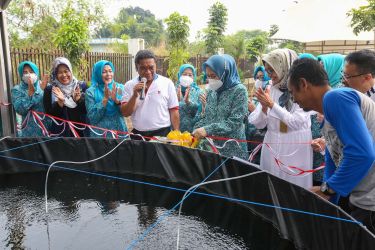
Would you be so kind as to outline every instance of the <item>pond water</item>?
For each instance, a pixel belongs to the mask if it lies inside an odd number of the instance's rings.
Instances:
[[[48,215],[45,211],[44,192],[44,184],[45,174],[28,174],[6,175],[0,176],[0,234],[0,249],[125,249],[164,213],[175,205],[182,197],[183,193],[139,184],[126,183],[95,176],[61,172],[52,172],[49,179],[48,188]],[[253,214],[243,207],[236,204],[212,198],[192,195],[184,203],[183,212],[180,219],[181,227],[180,249],[294,249],[293,243],[280,238],[277,230],[272,226]],[[134,249],[176,249],[177,225],[177,211],[168,216],[143,239],[136,244]],[[175,183],[166,183],[154,178],[146,178],[138,176],[125,176],[129,178],[183,188],[187,188]]]

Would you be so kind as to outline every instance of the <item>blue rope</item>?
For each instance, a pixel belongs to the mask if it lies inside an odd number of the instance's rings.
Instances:
[[[256,202],[234,198],[227,197],[223,196],[200,192],[190,192],[192,193],[204,196],[222,199],[226,200],[254,205],[278,209],[287,211],[321,217],[341,221],[353,223],[361,225],[362,223],[360,222],[342,218],[321,214],[300,210],[282,207],[269,204]],[[156,187],[177,191],[185,193],[188,190],[158,184],[125,178],[98,173],[82,170],[59,166],[55,165],[54,168],[75,172],[81,173],[113,179],[128,182],[146,185]],[[1,155],[0,154],[0,158],[4,158],[30,163],[34,165],[39,165],[49,167],[50,164],[43,163],[12,157]]]
[[[62,138],[60,137],[57,137],[50,139],[34,143],[32,143],[21,146],[9,149],[1,151],[0,152],[1,153],[7,152],[22,148],[28,147],[34,145],[40,144],[46,142],[56,140]]]
[[[152,224],[135,240],[127,247],[128,250],[133,249],[134,246],[145,238],[157,225],[174,211],[177,207],[195,191],[198,187],[198,186],[190,191],[192,192],[190,193],[182,199],[169,210],[164,213]],[[205,182],[208,178],[212,176],[215,172],[221,168],[229,158],[228,158],[224,161],[217,167],[208,175],[199,183],[201,183]]]

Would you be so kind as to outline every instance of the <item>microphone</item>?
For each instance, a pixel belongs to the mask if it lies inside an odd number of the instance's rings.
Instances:
[[[140,100],[144,100],[145,96],[145,90],[146,86],[147,78],[143,77],[141,78],[141,82],[143,82],[143,86],[140,96]]]

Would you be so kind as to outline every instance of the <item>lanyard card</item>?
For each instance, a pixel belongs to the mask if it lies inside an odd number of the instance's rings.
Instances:
[[[286,124],[284,122],[280,121],[280,132],[283,133],[287,133],[288,132],[288,128]]]

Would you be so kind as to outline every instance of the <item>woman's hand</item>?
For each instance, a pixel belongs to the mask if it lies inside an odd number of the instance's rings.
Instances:
[[[45,89],[48,83],[49,77],[49,75],[45,74],[42,76],[42,80],[40,84],[40,88],[43,90]]]
[[[118,89],[116,84],[113,84],[113,87],[111,92],[110,93],[110,98],[117,104],[121,103],[119,102],[121,101],[117,100],[117,91]]]
[[[203,128],[205,127],[200,127],[202,128],[198,128],[194,130],[192,134],[195,138],[200,139],[201,139],[207,136],[207,133],[205,129]]]
[[[202,112],[200,113],[204,114],[205,113],[205,109],[207,100],[206,97],[207,99],[206,95],[208,94],[204,93],[202,93],[199,95],[199,99],[202,105]]]
[[[249,99],[248,104],[248,110],[249,112],[253,112],[256,108],[256,107],[253,102],[252,99]]]
[[[108,88],[108,85],[106,84],[104,84],[104,95],[102,101],[103,106],[105,107],[107,104],[110,97],[110,92]]]
[[[76,103],[77,102],[80,100],[81,96],[81,91],[79,86],[77,85],[76,89],[74,91],[73,95],[73,99]]]
[[[31,96],[35,93],[35,88],[32,81],[31,77],[29,77],[28,80],[28,95]]]
[[[188,87],[185,92],[184,100],[187,105],[191,104],[190,103],[189,98],[190,91],[190,87]]]
[[[179,85],[177,89],[177,94],[178,100],[180,103],[182,96],[181,86]]]
[[[65,100],[65,96],[64,95],[60,89],[61,88],[56,87],[52,87],[52,91],[55,96],[57,99],[58,105],[61,107],[65,106],[64,105]]]
[[[271,97],[270,96],[270,90],[268,89],[265,91],[262,90],[262,88],[260,88],[256,91],[255,96],[256,96],[258,100],[264,108],[266,107],[272,109],[274,103]]]

